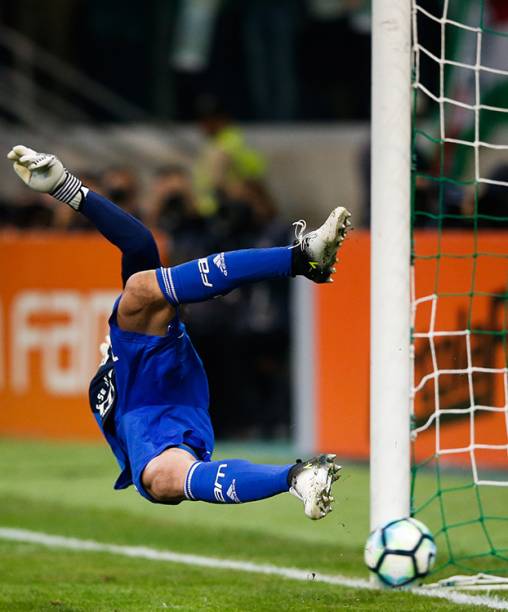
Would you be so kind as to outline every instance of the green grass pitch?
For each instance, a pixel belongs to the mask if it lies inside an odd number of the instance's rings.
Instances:
[[[13,527],[115,544],[145,546],[163,550],[308,569],[312,571],[366,578],[362,550],[368,529],[368,473],[366,467],[345,465],[343,478],[335,487],[337,502],[335,511],[323,521],[311,522],[304,517],[301,504],[290,495],[239,506],[223,506],[189,503],[168,507],[149,504],[131,489],[120,493],[111,490],[117,466],[105,445],[49,443],[1,440],[0,527]],[[361,590],[310,582],[298,582],[278,577],[179,565],[174,563],[122,557],[111,554],[71,551],[0,540],[0,610],[56,610],[60,611],[133,610],[349,610],[460,610],[461,606],[442,600],[425,598],[403,592]],[[252,449],[249,454],[243,449],[221,446],[216,457],[243,455],[255,461],[290,462],[293,456],[283,449]]]

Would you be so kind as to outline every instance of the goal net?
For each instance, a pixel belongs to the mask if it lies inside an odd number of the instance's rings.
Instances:
[[[436,571],[508,574],[508,6],[505,0],[412,0],[413,55],[412,192],[412,290],[412,333],[411,337],[412,379],[412,449],[411,512],[433,529],[439,553]]]

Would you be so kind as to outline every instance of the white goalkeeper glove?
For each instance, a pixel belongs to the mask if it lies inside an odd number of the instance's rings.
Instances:
[[[8,159],[12,160],[14,170],[24,183],[32,189],[39,192],[48,193],[57,199],[68,204],[77,211],[84,197],[89,192],[79,179],[68,172],[58,158],[51,154],[37,152],[22,145],[16,145],[7,155]]]

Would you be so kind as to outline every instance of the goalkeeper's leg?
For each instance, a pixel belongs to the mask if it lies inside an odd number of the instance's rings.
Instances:
[[[350,224],[350,214],[345,208],[339,207],[332,211],[321,227],[312,232],[304,233],[305,222],[298,222],[297,242],[293,246],[277,247],[266,249],[250,249],[214,254],[170,268],[161,268],[132,276],[127,284],[118,308],[118,323],[125,330],[164,335],[169,317],[178,305],[199,302],[227,293],[247,283],[282,277],[302,275],[318,283],[331,282],[337,251],[343,240]]]
[[[173,305],[203,301],[227,293],[243,284],[280,277],[294,276],[301,274],[318,283],[330,281],[335,269],[336,253],[344,238],[350,223],[350,214],[344,207],[337,207],[331,213],[322,226],[315,231],[304,233],[306,223],[302,221],[297,222],[297,243],[290,247],[261,248],[218,253],[171,268],[162,268],[157,270],[157,279],[162,292],[168,301]]]
[[[228,459],[208,462],[196,461],[190,453],[181,448],[172,448],[165,451],[152,460],[145,468],[142,477],[143,488],[152,501],[169,504],[177,504],[184,500],[223,504],[236,504],[250,502],[268,498],[288,491],[303,502],[305,513],[310,519],[320,519],[331,511],[333,499],[331,492],[332,483],[338,479],[340,467],[335,464],[335,455],[321,455],[308,461],[285,465],[255,464],[242,459]]]
[[[345,208],[339,207],[333,210],[323,225],[315,231],[304,233],[305,222],[298,222],[297,241],[292,246],[234,251],[218,253],[171,268],[163,268],[133,276],[127,284],[118,309],[120,326],[132,331],[144,331],[138,327],[150,323],[150,333],[162,333],[166,324],[164,307],[203,301],[227,293],[236,288],[248,283],[280,277],[302,275],[318,283],[331,282],[337,250],[343,241],[350,223],[350,214]],[[149,311],[151,318],[144,318]]]

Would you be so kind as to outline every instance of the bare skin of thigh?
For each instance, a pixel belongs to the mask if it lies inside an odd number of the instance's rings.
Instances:
[[[133,275],[127,282],[118,307],[117,320],[119,327],[123,330],[158,336],[166,335],[168,325],[176,313],[174,308],[167,302],[160,289],[155,270],[139,272]],[[184,498],[184,484],[189,468],[195,461],[194,456],[183,449],[177,448],[171,448],[166,450],[149,462],[143,472],[142,483],[146,491],[157,501],[169,504],[179,504]]]
[[[119,304],[117,319],[119,327],[124,330],[158,336],[166,335],[168,323],[175,317],[176,312],[173,306],[167,302],[160,289],[157,279],[155,270],[137,272],[128,279]]]

